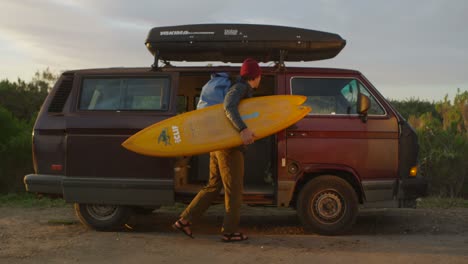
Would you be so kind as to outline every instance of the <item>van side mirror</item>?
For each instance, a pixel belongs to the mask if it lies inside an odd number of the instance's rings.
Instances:
[[[369,97],[361,93],[360,93],[358,97],[358,102],[357,100],[358,106],[358,112],[362,122],[367,123],[368,111],[370,107],[370,101]]]

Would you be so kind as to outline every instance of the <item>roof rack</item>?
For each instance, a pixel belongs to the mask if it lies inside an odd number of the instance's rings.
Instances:
[[[153,69],[157,69],[159,60],[166,62],[173,61],[217,61],[239,63],[249,57],[261,62],[276,62],[279,67],[284,67],[286,61],[313,61],[333,58],[345,47],[346,41],[336,34],[306,29],[280,26],[245,24],[199,24],[197,25],[187,25],[164,27],[156,27],[150,30],[145,43],[147,48],[154,57]]]

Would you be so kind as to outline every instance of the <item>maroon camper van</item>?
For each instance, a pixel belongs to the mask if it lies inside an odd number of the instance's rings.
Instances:
[[[339,35],[305,29],[275,26],[231,24],[212,24],[152,28],[145,44],[156,62],[148,68],[115,68],[76,70],[64,72],[43,104],[33,131],[33,148],[35,173],[25,176],[25,185],[29,192],[62,195],[67,202],[74,203],[77,215],[84,224],[99,230],[122,228],[133,212],[153,209],[178,202],[189,202],[208,179],[208,155],[174,158],[158,158],[139,155],[121,147],[121,143],[134,133],[154,123],[184,112],[195,110],[202,87],[214,72],[228,72],[234,80],[239,71],[239,66],[206,66],[209,61],[240,63],[248,56],[262,62],[269,62],[270,67],[262,67],[263,76],[261,84],[254,96],[293,94],[308,96],[306,103],[314,109],[309,115],[291,127],[272,136],[259,140],[246,151],[244,204],[295,208],[302,223],[307,230],[322,234],[339,234],[351,227],[357,216],[359,207],[410,207],[416,198],[424,195],[427,185],[418,172],[418,146],[416,134],[406,121],[364,76],[357,70],[298,67],[289,67],[285,64],[290,61],[308,61],[332,58],[342,50],[346,43]],[[172,66],[170,61],[201,61],[201,67]]]

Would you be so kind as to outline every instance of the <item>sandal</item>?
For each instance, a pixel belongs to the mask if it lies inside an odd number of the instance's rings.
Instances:
[[[248,236],[244,235],[243,233],[237,232],[238,233],[223,234],[222,239],[223,242],[237,242],[244,241],[248,239]]]
[[[176,230],[178,230],[182,232],[186,235],[193,239],[194,239],[193,235],[191,231],[189,232],[184,228],[189,227],[192,225],[188,222],[187,224],[182,223],[180,220],[178,220],[171,226]]]

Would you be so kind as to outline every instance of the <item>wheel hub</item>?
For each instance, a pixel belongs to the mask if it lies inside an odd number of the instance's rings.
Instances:
[[[86,208],[87,212],[94,218],[100,220],[106,220],[110,219],[116,214],[118,210],[118,206],[108,205],[87,205]]]
[[[324,192],[319,194],[315,201],[314,206],[314,211],[319,218],[328,223],[335,222],[341,218],[344,212],[344,204],[340,196],[333,192]]]

